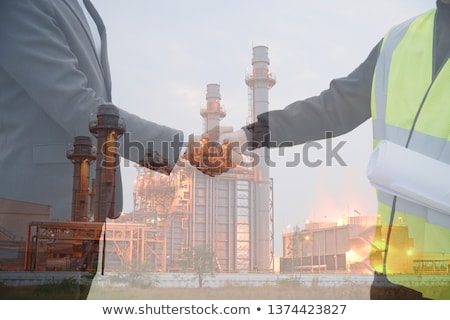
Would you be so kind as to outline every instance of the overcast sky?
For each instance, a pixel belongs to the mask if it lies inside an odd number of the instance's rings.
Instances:
[[[199,112],[205,102],[206,84],[220,83],[222,102],[228,113],[222,124],[239,128],[246,123],[248,107],[248,89],[244,80],[246,71],[251,69],[252,47],[258,45],[268,46],[271,70],[278,82],[271,90],[269,96],[271,110],[283,108],[292,102],[316,95],[329,86],[330,80],[347,75],[360,64],[390,27],[434,7],[436,0],[340,0],[324,0],[320,1],[290,0],[269,1],[265,0],[173,0],[163,1],[141,0],[92,0],[103,18],[108,31],[109,53],[113,82],[113,102],[122,108],[155,122],[183,130],[186,134],[202,132],[202,121]],[[376,215],[376,203],[374,190],[367,181],[365,171],[372,144],[371,125],[368,121],[347,135],[337,138],[333,145],[346,140],[340,154],[348,166],[343,168],[336,163],[330,167],[308,168],[303,164],[287,169],[284,162],[293,159],[293,153],[302,152],[302,146],[286,149],[283,157],[278,149],[271,151],[273,159],[278,165],[270,170],[274,181],[274,210],[276,253],[280,254],[280,242],[282,230],[295,225],[303,226],[305,220],[334,221],[339,217],[358,211],[365,215]],[[132,209],[132,192],[136,169],[123,167],[125,211]],[[314,156],[323,159],[324,153],[317,152]]]

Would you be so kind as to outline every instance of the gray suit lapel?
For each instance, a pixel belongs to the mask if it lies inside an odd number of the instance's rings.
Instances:
[[[92,48],[95,53],[95,44],[93,36],[90,29],[89,24],[84,14],[83,10],[79,5],[77,0],[63,0],[64,3],[71,8],[72,11],[80,22],[89,38]]]
[[[89,38],[92,49],[98,63],[103,73],[105,82],[107,86],[108,90],[108,95],[110,95],[110,90],[111,86],[110,79],[109,69],[107,61],[106,44],[106,35],[101,33],[100,35],[102,40],[102,48],[101,53],[102,51],[101,58],[96,54],[94,38],[91,32],[89,24],[82,9],[79,4],[77,0],[62,0],[71,10],[77,18],[85,31]]]

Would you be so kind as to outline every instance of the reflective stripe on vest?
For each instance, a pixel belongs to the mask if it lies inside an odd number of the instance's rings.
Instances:
[[[433,80],[433,35],[436,9],[409,20],[393,28],[384,39],[374,74],[371,105],[372,109],[374,144],[384,139],[406,146],[417,112],[422,105],[408,148],[443,162],[450,164],[450,64],[448,60]],[[406,274],[421,273],[414,261],[436,261],[440,258],[446,266],[450,261],[450,217],[446,215],[402,199],[397,199],[394,226],[388,253],[387,266],[387,273]],[[389,224],[393,196],[382,192],[378,191],[378,212],[380,220],[379,232],[375,233],[373,257],[370,262],[376,271],[382,272],[380,252],[384,252],[384,234],[381,230]],[[404,242],[405,237],[410,238],[409,245]],[[446,298],[450,298],[450,290],[448,290]],[[428,294],[428,297],[435,298],[433,294]],[[427,168],[418,168],[419,171]]]

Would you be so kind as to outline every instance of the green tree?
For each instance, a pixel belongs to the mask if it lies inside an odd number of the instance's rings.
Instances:
[[[287,248],[287,253],[291,260],[291,271],[294,275],[294,279],[295,278],[296,272],[296,267],[300,265],[298,260],[299,256],[299,248],[300,244],[299,240],[300,234],[300,230],[298,226],[295,226],[294,230],[291,234],[291,238],[289,244]]]
[[[193,247],[188,250],[184,251],[183,255],[184,259],[184,266],[186,270],[191,270],[197,275],[198,279],[199,288],[203,288],[203,282],[205,274],[214,272],[214,265],[213,261],[214,255],[213,251],[206,245],[198,245]]]

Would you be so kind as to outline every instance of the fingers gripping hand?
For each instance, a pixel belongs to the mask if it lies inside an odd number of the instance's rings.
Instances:
[[[241,151],[241,146],[245,141],[245,133],[234,133],[232,127],[216,127],[201,135],[201,136],[191,137],[188,148],[187,158],[192,165],[205,174],[212,176],[219,175],[226,172],[240,164],[242,160]]]
[[[196,137],[198,138],[189,141],[187,153],[187,158],[190,164],[196,168],[203,173],[213,177],[219,175],[228,171],[233,165],[227,162],[227,158],[223,155],[227,153],[218,142],[214,141],[210,142],[205,138]]]
[[[232,150],[229,150],[229,154],[231,154],[231,158],[233,165],[240,165],[243,159],[242,153],[246,146],[247,142],[247,137],[243,129],[231,132],[227,132],[221,135],[220,140],[221,144],[226,146]]]

